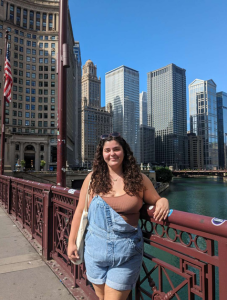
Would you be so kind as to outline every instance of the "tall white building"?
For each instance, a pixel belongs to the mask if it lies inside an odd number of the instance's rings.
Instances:
[[[127,141],[131,148],[137,160],[137,163],[140,163],[140,150],[139,127],[139,72],[133,69],[129,68],[125,66],[121,66],[117,68],[106,73],[105,78],[105,86],[106,108],[111,102],[113,111],[113,131],[119,132],[123,138]]]
[[[217,111],[216,88],[216,84],[212,79],[206,80],[195,79],[189,86],[189,99],[190,121],[190,132],[195,134],[204,138],[204,167],[207,169],[213,169],[218,168],[219,163],[218,160],[218,144],[217,121]]]
[[[147,118],[147,93],[142,91],[139,95],[140,118],[140,157],[141,163],[146,164],[155,162],[155,130],[153,127],[147,126],[148,121]]]
[[[107,105],[107,109],[105,111],[105,107],[101,107],[101,78],[97,76],[97,68],[90,59],[88,60],[83,67],[82,82],[82,88],[81,123],[81,148],[82,164],[90,168],[95,155],[96,149],[100,139],[100,136],[103,134],[112,132],[112,109],[111,104]]]
[[[140,125],[147,125],[147,93],[145,92],[141,92],[139,95],[140,112]]]

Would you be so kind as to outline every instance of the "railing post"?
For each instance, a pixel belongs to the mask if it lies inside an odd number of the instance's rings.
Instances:
[[[18,184],[16,184],[16,188],[15,189],[16,193],[15,200],[15,215],[17,221],[18,211]]]
[[[2,196],[1,194],[2,206],[4,202],[3,193],[3,182],[1,177],[1,192]]]
[[[223,242],[219,242],[218,245],[219,266],[219,300],[225,300],[227,296],[227,289],[226,285],[227,273],[227,255],[226,257],[227,251],[227,241]]]
[[[22,203],[21,214],[22,224],[22,228],[24,228],[25,218],[25,186],[23,183],[23,192],[22,196],[23,194],[22,199]]]
[[[47,260],[51,259],[51,252],[53,249],[53,205],[51,201],[51,192],[49,191],[44,191],[43,194],[44,194],[43,203],[43,223],[42,242],[43,255]]]
[[[31,207],[31,229],[32,239],[34,239],[35,227],[35,222],[36,218],[35,213],[35,205],[34,200],[35,202],[34,192],[34,188],[32,188],[32,192]]]
[[[11,177],[8,182],[8,204],[7,213],[10,214],[11,208],[11,189],[12,191],[11,186]]]
[[[140,276],[139,274],[139,279],[137,281],[135,289],[135,300],[140,300],[140,289],[139,291],[140,283]]]

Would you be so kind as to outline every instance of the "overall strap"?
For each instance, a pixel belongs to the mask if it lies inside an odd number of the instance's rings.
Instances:
[[[88,212],[88,208],[89,196],[89,189],[91,181],[90,179],[88,186],[87,193],[86,192],[85,206],[84,210],[87,212]]]

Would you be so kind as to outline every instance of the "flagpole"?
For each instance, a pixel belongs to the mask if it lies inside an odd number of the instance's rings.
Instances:
[[[67,132],[66,106],[67,94],[66,85],[67,87],[67,78],[66,80],[67,75],[66,68],[69,67],[68,61],[67,40],[67,24],[68,4],[68,0],[59,0],[59,39],[58,44],[59,42],[58,49],[58,122],[57,145],[57,185],[62,187],[66,187],[66,160],[67,152],[66,148]]]
[[[1,136],[1,167],[0,174],[3,175],[4,175],[4,163],[5,145],[5,104],[4,87],[3,89],[2,107],[2,116],[1,114],[2,119],[1,126],[2,131]],[[8,35],[8,30],[6,30],[5,41],[5,60],[6,60],[7,49]],[[4,62],[4,68],[5,66],[5,61]]]

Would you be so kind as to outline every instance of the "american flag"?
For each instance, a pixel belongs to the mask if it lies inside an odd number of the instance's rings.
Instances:
[[[5,99],[8,103],[11,102],[11,93],[12,83],[13,83],[11,70],[10,59],[9,44],[7,44],[7,51],[5,61],[5,69],[4,67],[5,75],[5,80],[4,91],[4,95]]]

